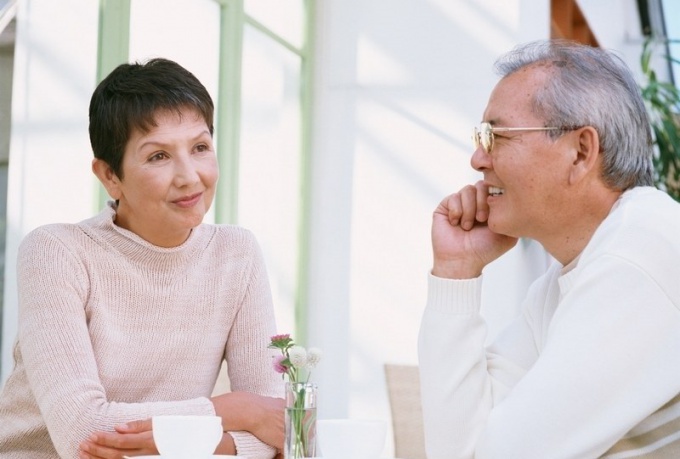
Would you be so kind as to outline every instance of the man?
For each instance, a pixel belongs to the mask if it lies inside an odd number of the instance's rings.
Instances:
[[[546,41],[520,46],[495,64],[502,77],[490,96],[481,126],[474,130],[475,150],[470,164],[483,174],[483,180],[445,198],[434,212],[432,230],[434,261],[419,339],[419,355],[426,447],[429,459],[476,458],[526,459],[620,457],[680,458],[680,205],[652,186],[652,148],[649,124],[639,90],[629,70],[618,58],[603,50],[561,41]],[[557,261],[528,289],[521,315],[485,350],[485,324],[479,313],[483,268],[514,246],[520,236],[537,240]]]

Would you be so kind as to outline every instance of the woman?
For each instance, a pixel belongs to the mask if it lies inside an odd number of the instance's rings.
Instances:
[[[88,458],[114,458],[157,453],[152,439],[150,418],[155,415],[176,414],[220,415],[225,433],[216,453],[245,455],[251,458],[272,458],[283,445],[283,406],[281,381],[271,369],[269,337],[276,333],[271,296],[262,257],[252,233],[237,227],[201,223],[214,198],[218,169],[213,140],[213,103],[205,88],[190,72],[170,60],[154,59],[145,64],[124,64],[115,69],[96,89],[90,103],[90,138],[95,157],[91,168],[113,199],[99,215],[77,224],[53,224],[33,230],[21,244],[18,262],[19,294],[19,331],[15,354],[16,364],[0,398],[0,449],[3,458],[21,459]],[[222,361],[226,360],[232,392],[210,398]]]

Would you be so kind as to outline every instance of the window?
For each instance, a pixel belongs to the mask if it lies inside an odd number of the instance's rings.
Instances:
[[[241,95],[242,99],[238,191],[238,223],[254,231],[260,242],[266,258],[279,325],[282,332],[295,332],[296,340],[302,340],[304,315],[299,294],[303,229],[304,204],[305,162],[303,125],[305,121],[303,84],[306,61],[303,46],[304,3],[300,0],[245,0],[246,20],[244,24]]]
[[[662,0],[663,15],[665,24],[665,34],[669,41],[668,46],[668,54],[675,59],[671,64],[671,81],[678,87],[680,87],[680,2],[668,0]]]
[[[6,226],[8,164],[10,143],[12,86],[14,62],[15,32],[15,2],[8,0],[0,3],[0,273],[3,273],[0,277],[0,335],[1,337],[4,297],[4,287]]]

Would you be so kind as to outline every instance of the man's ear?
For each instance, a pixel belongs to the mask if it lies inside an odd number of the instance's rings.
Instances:
[[[122,194],[120,187],[121,181],[111,168],[108,163],[100,159],[96,158],[92,160],[92,170],[107,191],[107,192],[112,199],[118,200]]]
[[[569,176],[569,181],[573,184],[581,180],[585,177],[594,172],[599,176],[601,171],[597,170],[600,166],[600,153],[599,136],[596,130],[591,126],[587,126],[577,129],[571,134],[575,136],[573,145],[575,148],[575,152]]]

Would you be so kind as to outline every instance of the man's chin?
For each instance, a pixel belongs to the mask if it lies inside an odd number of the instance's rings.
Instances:
[[[506,221],[502,219],[497,217],[495,218],[490,214],[487,224],[488,228],[494,233],[501,235],[511,237],[518,238],[521,237],[512,230],[512,226]]]

